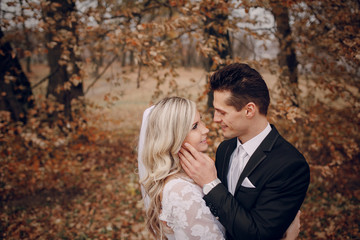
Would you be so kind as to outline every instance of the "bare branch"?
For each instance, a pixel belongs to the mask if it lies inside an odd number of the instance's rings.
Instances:
[[[58,71],[59,71],[59,67],[57,67],[55,71],[51,73],[47,76],[42,79],[32,86],[32,89],[34,89],[44,82],[52,76]]]
[[[103,70],[93,81],[88,87],[85,92],[84,95],[85,95],[89,92],[90,88],[92,88],[95,84],[106,71],[112,64],[117,58],[118,60],[118,55],[115,55],[114,57]]]

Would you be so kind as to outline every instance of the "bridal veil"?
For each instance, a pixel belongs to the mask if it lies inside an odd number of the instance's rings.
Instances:
[[[147,172],[143,163],[142,157],[142,153],[144,145],[146,131],[148,123],[148,117],[151,111],[154,107],[155,106],[151,106],[144,111],[142,121],[139,138],[138,149],[138,161],[139,179],[141,180],[145,178],[147,174]],[[149,198],[144,189],[142,185],[141,184],[142,199],[143,197],[145,209],[149,206]]]

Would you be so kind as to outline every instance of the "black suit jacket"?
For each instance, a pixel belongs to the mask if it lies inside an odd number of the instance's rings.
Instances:
[[[310,172],[309,167],[305,159],[301,153],[281,136],[273,125],[271,125],[272,129],[271,131],[252,155],[239,178],[237,186],[235,190],[234,196],[228,191],[227,184],[227,176],[229,165],[230,157],[236,146],[236,138],[223,141],[219,146],[216,153],[216,165],[218,177],[222,183],[213,188],[204,198],[211,211],[219,220],[227,230],[227,239],[280,239],[295,217],[303,202],[307,191],[310,179]],[[247,188],[240,185],[246,177],[251,181],[255,188]]]

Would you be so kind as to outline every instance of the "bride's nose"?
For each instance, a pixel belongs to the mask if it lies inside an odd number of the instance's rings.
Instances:
[[[210,131],[209,130],[205,125],[204,123],[201,123],[202,128],[202,132],[201,130],[202,134],[206,134]]]

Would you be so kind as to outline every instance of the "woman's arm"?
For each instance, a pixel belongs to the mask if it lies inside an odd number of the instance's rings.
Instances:
[[[212,239],[223,240],[224,238],[221,225],[211,213],[202,197],[203,195],[200,187],[183,179],[175,179],[169,181],[164,187],[162,203],[162,212],[160,216],[160,220],[165,221],[168,227],[170,227],[173,232],[176,239],[194,239],[201,240]]]
[[[298,237],[300,230],[300,225],[301,227],[300,220],[301,211],[299,210],[295,218],[291,224],[288,228],[283,237],[282,240],[294,240]]]

